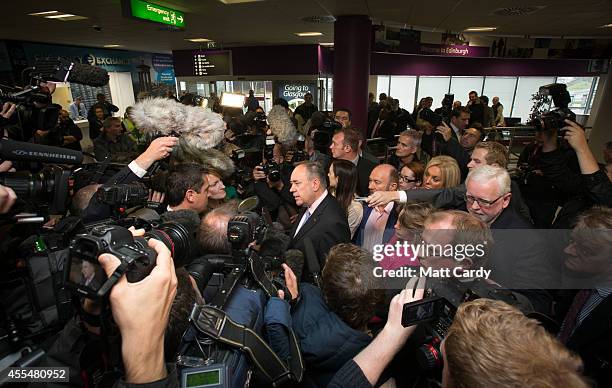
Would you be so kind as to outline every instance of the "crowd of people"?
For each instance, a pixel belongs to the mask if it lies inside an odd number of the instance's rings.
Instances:
[[[118,109],[103,97],[87,113],[78,100],[60,115],[62,146],[79,151],[82,134],[71,120],[87,116],[96,159],[125,164],[117,173],[80,189],[73,197],[70,212],[88,223],[106,219],[115,213],[94,194],[101,186],[140,182],[158,162],[171,159],[159,185],[150,188],[149,204],[155,204],[155,218],[194,225],[198,250],[202,254],[233,254],[227,231],[228,222],[239,213],[239,199],[255,196],[279,233],[287,237],[282,250],[314,251],[320,272],[303,263],[301,269],[282,265],[286,288],[268,301],[274,325],[280,322],[295,333],[304,361],[303,387],[420,386],[438,378],[442,387],[607,387],[612,383],[612,141],[607,143],[602,166],[591,151],[583,127],[567,119],[564,127],[536,132],[534,142],[525,148],[514,169],[508,147],[488,136],[493,128],[504,125],[503,104],[472,91],[465,106],[455,100],[447,113],[432,110],[433,98],[423,98],[410,114],[396,99],[381,93],[378,103],[370,93],[367,128],[354,128],[349,109],[337,108],[329,115],[319,111],[310,92],[294,113],[282,98],[274,101],[304,139],[303,145],[276,140],[270,153],[263,151],[270,133],[263,110],[252,93],[245,100],[245,114],[235,114],[211,104],[225,119],[225,135],[216,154],[203,156],[173,136],[156,137],[141,151],[137,125],[128,110],[124,120],[111,116]],[[143,282],[129,283],[123,276],[109,293],[112,316],[121,333],[123,372],[117,386],[177,386],[179,377],[175,366],[177,349],[189,319],[191,305],[209,302],[209,290],[177,263],[165,244],[150,238],[148,246],[157,253],[156,266]],[[459,307],[438,349],[441,367],[435,373],[420,370],[415,355],[428,336],[422,325],[403,327],[404,306],[433,296],[444,297]],[[79,371],[78,363],[66,356],[80,340],[66,341],[78,329],[94,337],[100,328],[76,315],[47,351],[46,365],[69,365]],[[240,174],[219,167],[220,160],[248,148],[265,154]],[[393,247],[409,244],[464,246],[483,243],[481,252],[430,253],[415,250],[403,254]],[[375,275],[409,268],[448,271],[450,277],[416,276],[394,279]],[[442,282],[464,293],[485,289],[490,296],[458,301],[443,293]],[[0,185],[0,213],[8,213],[17,196],[11,189]],[[106,253],[98,259],[108,277],[120,264],[119,258]],[[291,354],[270,328],[271,346],[287,363]],[[381,137],[392,152],[378,155],[369,145]],[[90,318],[99,306],[83,302],[81,306]],[[432,119],[432,113],[444,118],[440,123]],[[7,172],[11,163],[3,163],[1,168]],[[144,215],[148,208],[130,215]]]

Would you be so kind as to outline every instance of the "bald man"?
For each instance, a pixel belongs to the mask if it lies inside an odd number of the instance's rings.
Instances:
[[[355,234],[354,243],[373,253],[374,245],[387,244],[394,234],[394,226],[397,220],[397,215],[394,209],[394,203],[388,203],[388,205],[371,208],[363,201],[364,210],[362,221]],[[371,196],[375,192],[380,191],[397,190],[399,182],[399,175],[397,170],[393,165],[387,164],[382,164],[375,167],[370,174],[368,188]]]

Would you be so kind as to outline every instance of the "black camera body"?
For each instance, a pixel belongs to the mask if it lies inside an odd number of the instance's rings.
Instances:
[[[144,184],[137,182],[138,183],[124,184],[119,184],[107,186],[102,186],[97,190],[96,195],[99,202],[107,205],[114,206],[132,207],[146,204],[149,196],[148,188]]]
[[[140,237],[133,237],[131,231],[123,227],[112,225],[94,227],[89,234],[82,234],[75,237],[70,246],[70,265],[66,265],[66,284],[84,296],[91,298],[100,298],[105,296],[116,282],[111,279],[107,279],[104,271],[97,260],[99,256],[107,253],[116,256],[121,262],[118,269],[125,273],[128,281],[132,283],[137,282],[148,276],[156,264],[157,253],[148,246],[147,239]]]
[[[571,97],[565,84],[548,84],[540,87],[538,93],[543,96],[551,96],[554,104],[556,108],[548,112],[533,117],[532,124],[537,132],[541,131],[558,130],[567,125],[564,120],[568,119],[572,121],[576,121],[576,116],[568,107],[571,101]]]

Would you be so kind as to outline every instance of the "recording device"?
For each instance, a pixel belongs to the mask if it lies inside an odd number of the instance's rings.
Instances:
[[[273,268],[253,248],[253,244],[264,244],[267,237],[268,227],[263,218],[256,213],[248,211],[234,216],[228,223],[228,239],[232,246],[232,256],[203,257],[189,266],[190,273],[194,273],[199,285],[211,279],[210,273],[223,271],[223,279],[216,292],[206,305],[195,306],[190,317],[191,326],[184,335],[177,357],[177,366],[181,387],[209,386],[214,387],[241,387],[258,382],[266,386],[278,386],[285,382],[300,382],[303,372],[303,363],[297,340],[291,330],[290,341],[291,357],[286,361],[279,358],[261,336],[262,326],[261,316],[266,298],[276,296],[280,285],[273,280]]]
[[[419,324],[425,329],[426,335],[422,344],[417,350],[417,358],[420,368],[424,371],[433,371],[441,369],[443,365],[442,355],[440,348],[441,343],[447,335],[459,305],[479,298],[485,298],[503,301],[517,308],[527,315],[535,313],[533,307],[526,297],[518,293],[509,290],[498,288],[493,288],[482,280],[471,281],[469,285],[461,284],[457,281],[444,279],[430,284],[431,290],[429,297],[419,301],[408,303],[403,306],[402,319],[402,326],[407,327]]]
[[[332,141],[333,134],[338,130],[342,128],[342,125],[321,112],[314,112],[312,115],[310,120],[311,124],[308,131],[308,135],[312,137],[314,146],[314,148],[321,152],[326,153]]]
[[[299,134],[297,138],[295,149],[293,153],[292,160],[291,158],[292,163],[298,163],[307,160],[308,158],[306,151],[306,143],[304,135],[300,134]]]
[[[37,207],[46,206],[50,214],[60,214],[66,211],[72,187],[72,170],[59,166],[49,166],[36,173],[28,171],[16,172],[4,172],[0,173],[0,185],[6,186],[12,188],[19,200],[24,200],[27,204]]]
[[[268,126],[267,117],[265,113],[263,112],[256,112],[252,119],[250,123],[253,126],[259,131],[264,131],[267,127]]]
[[[82,152],[59,147],[50,146],[35,144],[27,142],[22,142],[5,139],[0,140],[0,159],[4,160],[19,161],[34,161],[44,163],[69,164],[81,164],[83,159],[83,154]]]
[[[96,197],[100,203],[109,205],[113,207],[122,207],[129,208],[146,204],[149,196],[149,190],[144,184],[137,182],[138,183],[124,184],[119,184],[107,186],[101,186],[96,193]]]
[[[267,136],[265,146],[263,152],[263,157],[266,162],[262,167],[263,171],[271,182],[277,182],[281,180],[280,165],[274,161],[274,152],[273,152],[276,142],[274,136]]]
[[[428,122],[435,128],[438,126],[442,125],[443,119],[443,117],[439,114],[435,113],[435,112],[428,108],[423,108],[425,109],[422,109],[419,115],[421,119],[422,119]]]
[[[109,83],[109,73],[103,68],[72,62],[59,58],[47,58],[37,60],[30,74],[32,77],[46,81],[65,82],[71,82],[96,87],[101,87]]]
[[[442,101],[442,106],[434,111],[434,112],[440,116],[441,116],[443,122],[449,123],[451,118],[453,102],[454,102],[454,94],[445,94],[445,95]]]
[[[195,252],[191,242],[195,240],[195,231],[190,231],[183,223],[173,221],[160,224],[148,224],[149,229],[143,237],[133,237],[130,231],[124,226],[105,224],[99,224],[90,229],[89,233],[78,234],[70,243],[70,262],[65,267],[65,283],[71,288],[86,297],[95,299],[104,297],[125,273],[129,282],[137,282],[145,278],[155,266],[156,252],[148,247],[147,241],[151,238],[157,239],[164,243],[171,253],[175,266],[180,267],[192,260]],[[105,273],[98,261],[98,257],[105,253],[113,254],[121,260],[121,264],[109,279]],[[139,226],[147,226],[146,222]]]
[[[556,108],[533,118],[531,123],[537,132],[538,131],[559,130],[568,125],[563,121],[567,119],[572,121],[576,121],[576,115],[568,108],[571,98],[569,93],[565,84],[550,84],[539,87],[539,94],[546,96],[551,96],[554,104]]]

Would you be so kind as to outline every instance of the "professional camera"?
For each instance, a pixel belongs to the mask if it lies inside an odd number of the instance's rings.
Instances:
[[[198,258],[198,272],[195,276],[199,284],[208,284],[213,272],[223,272],[222,280],[217,289],[206,305],[195,305],[190,316],[191,326],[184,335],[177,357],[177,368],[180,378],[180,386],[184,387],[205,384],[218,387],[269,386],[279,386],[286,382],[300,382],[303,372],[303,363],[297,340],[291,331],[289,336],[291,357],[282,361],[261,336],[263,325],[263,312],[267,299],[276,295],[279,288],[272,279],[270,268],[253,248],[253,244],[260,244],[266,240],[267,226],[263,218],[254,212],[242,212],[231,219],[228,224],[228,240],[232,243],[233,253],[231,257]],[[189,271],[193,273],[194,267],[190,266]]]
[[[320,151],[326,153],[331,144],[334,133],[338,130],[342,128],[342,125],[321,112],[314,112],[310,120],[311,124],[308,131],[308,135],[312,137],[315,149]]]
[[[572,121],[576,121],[576,115],[568,108],[571,98],[569,93],[565,84],[548,84],[540,87],[538,93],[543,96],[551,96],[554,104],[556,108],[548,112],[534,115],[531,123],[534,127],[536,131],[558,130],[568,125],[563,121],[567,119]]]
[[[267,117],[265,113],[263,112],[258,112],[253,116],[252,120],[249,124],[255,127],[258,131],[259,132],[263,131],[264,132],[268,125],[267,121]]]
[[[116,207],[126,207],[128,208],[146,204],[149,196],[148,188],[142,182],[135,182],[137,183],[125,184],[119,184],[107,186],[103,186],[98,189],[96,193],[96,196],[99,202],[105,204]]]
[[[48,207],[48,211],[53,214],[64,213],[66,210],[72,185],[70,179],[72,175],[72,170],[59,166],[49,166],[36,173],[28,172],[6,172],[0,173],[0,185],[6,186],[12,188],[19,199],[37,206],[44,204]]]
[[[276,144],[274,136],[267,136],[264,151],[263,156],[266,162],[263,166],[263,171],[271,182],[276,182],[280,181],[281,177],[280,169],[280,165],[274,161],[274,154],[273,152],[275,144]]]
[[[308,158],[305,147],[306,146],[305,142],[305,138],[303,134],[299,134],[297,138],[295,149],[293,153],[292,160],[291,158],[292,163],[296,163],[304,161],[308,159]]]
[[[517,308],[527,315],[531,314],[535,311],[528,299],[523,295],[509,290],[498,288],[493,288],[484,281],[476,280],[470,283],[468,288],[456,281],[444,279],[429,285],[432,291],[428,298],[418,301],[405,304],[403,308],[402,319],[402,326],[407,327],[418,324],[425,328],[425,339],[417,351],[417,358],[420,368],[424,371],[430,372],[441,371],[443,364],[442,354],[440,350],[441,343],[446,337],[458,308],[460,304],[480,298],[485,298],[503,301]]]
[[[441,107],[436,109],[435,113],[441,116],[443,122],[449,123],[450,121],[454,99],[454,94],[445,94],[445,95],[442,101],[442,105]]]
[[[435,128],[438,126],[442,125],[443,120],[443,116],[434,112],[430,109],[426,108],[422,110],[421,109],[420,115],[419,113],[420,118],[428,122]]]
[[[125,272],[129,282],[137,282],[146,277],[155,266],[156,252],[148,247],[147,240],[151,238],[158,239],[167,246],[177,267],[181,266],[192,260],[195,253],[195,247],[191,245],[195,238],[195,231],[190,231],[182,224],[178,222],[168,222],[159,225],[150,224],[150,228],[143,237],[133,237],[130,231],[124,226],[105,224],[95,226],[86,234],[79,234],[70,242],[70,265],[65,265],[65,279],[67,285],[88,298],[99,298],[105,296]],[[106,252],[115,255],[122,263],[111,277],[107,278],[104,271],[98,262],[98,257]]]

